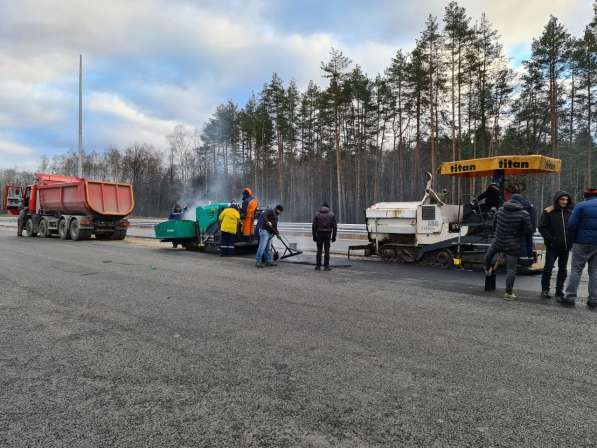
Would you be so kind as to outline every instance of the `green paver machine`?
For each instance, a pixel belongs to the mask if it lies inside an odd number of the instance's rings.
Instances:
[[[163,242],[170,242],[175,247],[181,246],[187,249],[197,249],[210,251],[217,251],[220,244],[220,228],[218,220],[220,213],[226,208],[230,206],[230,203],[212,203],[212,204],[197,206],[195,210],[195,220],[188,219],[178,220],[171,219],[158,224],[154,228],[155,234],[155,238]],[[236,251],[245,253],[256,252],[258,244],[258,237],[253,235],[249,236],[243,236],[239,235],[235,244]],[[258,219],[260,211],[255,215]]]

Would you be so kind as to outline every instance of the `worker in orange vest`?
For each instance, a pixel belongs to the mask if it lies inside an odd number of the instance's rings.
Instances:
[[[253,236],[255,215],[259,204],[257,199],[254,196],[251,188],[247,187],[242,191],[242,205],[241,209],[242,229],[242,236],[246,238]]]

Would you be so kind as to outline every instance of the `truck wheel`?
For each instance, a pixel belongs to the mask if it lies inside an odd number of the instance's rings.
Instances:
[[[115,230],[112,234],[110,238],[112,240],[124,240],[126,236],[127,232],[126,228],[125,230]]]
[[[49,238],[50,234],[47,220],[42,218],[40,221],[38,228],[38,233],[39,237],[44,238]]]
[[[25,231],[28,237],[35,237],[37,233],[33,230],[33,220],[30,218],[28,218],[25,224]]]
[[[71,239],[70,238],[70,234],[68,226],[66,219],[62,218],[60,220],[58,224],[58,232],[60,239],[65,240]]]
[[[86,240],[90,238],[91,234],[90,230],[80,228],[80,224],[78,219],[73,219],[70,224],[70,236],[73,241]]]

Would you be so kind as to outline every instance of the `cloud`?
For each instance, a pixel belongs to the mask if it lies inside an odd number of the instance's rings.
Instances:
[[[39,155],[76,148],[77,124],[77,73],[79,52],[85,57],[85,148],[101,150],[111,145],[123,146],[135,142],[148,142],[159,148],[168,145],[164,137],[178,124],[200,127],[219,103],[230,99],[242,103],[276,72],[285,80],[295,79],[301,88],[311,79],[320,80],[320,62],[328,58],[330,47],[339,48],[371,76],[383,71],[398,48],[411,49],[429,13],[441,17],[448,1],[422,0],[415,2],[343,0],[318,1],[262,0],[146,0],[142,2],[107,0],[101,2],[20,0],[0,2],[0,105],[0,128],[10,131],[11,140]],[[591,0],[504,0],[498,2],[462,0],[469,14],[477,19],[483,10],[502,36],[502,41],[515,64],[525,57],[532,38],[540,33],[550,14],[558,16],[571,32],[580,33],[591,12]],[[0,168],[8,163],[0,159]]]

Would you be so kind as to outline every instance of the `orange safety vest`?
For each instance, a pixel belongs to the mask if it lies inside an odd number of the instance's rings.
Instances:
[[[242,232],[243,236],[251,236],[253,233],[254,223],[256,210],[258,207],[258,202],[255,198],[249,202],[247,208],[245,217],[243,218],[242,227]]]

